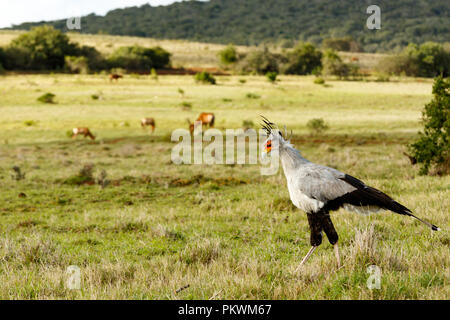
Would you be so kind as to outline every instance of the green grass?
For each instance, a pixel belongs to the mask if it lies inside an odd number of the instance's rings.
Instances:
[[[158,83],[147,77],[126,77],[117,83],[110,84],[106,76],[30,75],[0,77],[0,185],[0,298],[5,299],[180,299],[414,299],[447,299],[449,295],[449,177],[421,176],[402,153],[421,127],[419,122],[423,105],[431,99],[431,82],[418,79],[401,79],[395,82],[346,82],[327,80],[328,87],[314,85],[314,77],[281,77],[276,87],[268,83],[265,77],[217,77],[217,86],[197,85],[192,77],[160,76]],[[435,234],[412,219],[386,212],[366,217],[341,210],[332,214],[339,235],[344,267],[337,270],[331,245],[325,240],[300,273],[293,272],[309,248],[309,233],[306,216],[291,205],[283,172],[267,177],[260,175],[258,166],[247,165],[221,166],[177,166],[170,162],[170,133],[176,128],[187,128],[186,117],[192,121],[203,111],[216,113],[216,128],[240,128],[244,119],[258,123],[260,114],[294,131],[293,143],[311,160],[343,170],[390,194],[417,214],[441,227],[443,231]],[[374,263],[382,269],[381,289],[371,291],[365,286],[369,276],[365,268]],[[75,264],[81,268],[81,290],[68,290],[66,268]],[[313,118],[323,118],[331,128],[324,134],[311,137],[305,124]],[[97,137],[96,141],[68,138],[66,132],[81,126],[89,127]],[[139,126],[142,117],[155,117],[157,127],[153,135]],[[80,179],[79,171],[88,163],[94,164],[93,181]],[[36,99],[47,91],[55,94],[55,104],[40,104]],[[104,169],[110,182],[104,189],[96,183]],[[15,180],[12,166],[19,166],[26,178]],[[94,100],[90,97],[99,91],[102,99]],[[247,93],[258,95],[259,99],[247,99]],[[193,108],[182,108],[188,102]]]

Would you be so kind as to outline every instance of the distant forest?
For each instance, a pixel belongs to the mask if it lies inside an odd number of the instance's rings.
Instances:
[[[81,19],[82,33],[99,33],[171,39],[184,39],[225,44],[230,43],[245,45],[258,45],[262,43],[281,43],[287,46],[296,41],[307,41],[319,45],[325,39],[331,38],[350,37],[354,39],[362,50],[368,52],[377,52],[398,51],[410,43],[422,43],[427,41],[444,42],[450,40],[450,0],[379,0],[375,1],[357,0],[212,0],[207,2],[199,1],[186,1],[166,6],[153,7],[149,5],[114,10],[109,12],[104,16],[88,15]],[[372,4],[377,4],[381,9],[381,30],[368,30],[366,26],[367,15],[366,8]],[[44,23],[63,31],[67,31],[65,20]],[[16,24],[13,29],[27,29],[45,22]]]

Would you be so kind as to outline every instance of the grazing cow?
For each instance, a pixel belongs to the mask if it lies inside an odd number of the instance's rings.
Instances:
[[[155,128],[155,120],[152,118],[143,118],[141,121],[141,126],[143,129],[147,126],[151,126],[152,128],[152,133],[154,132]]]
[[[90,132],[89,128],[85,127],[80,127],[76,128],[73,128],[72,132],[72,139],[74,139],[79,135],[84,135],[85,138],[88,137],[92,139],[93,140],[95,140],[95,136]]]
[[[119,74],[110,74],[109,77],[111,83],[113,80],[117,80],[115,81],[118,82],[118,79],[123,78],[123,76]]]
[[[213,127],[214,125],[215,117],[213,113],[201,113],[197,119],[196,121],[200,121],[202,124],[203,125],[209,125],[209,127]]]

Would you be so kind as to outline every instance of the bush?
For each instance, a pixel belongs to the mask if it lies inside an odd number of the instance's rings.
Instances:
[[[246,96],[246,98],[251,99],[257,99],[261,98],[261,96],[257,94],[251,93],[247,93]]]
[[[30,126],[34,126],[38,123],[36,121],[32,120],[26,120],[25,122],[24,120],[24,125],[30,127]]]
[[[87,74],[89,71],[88,60],[87,58],[82,56],[78,57],[72,56],[66,56],[65,59],[65,63],[66,67],[69,72],[76,73]]]
[[[283,67],[283,72],[286,74],[290,74],[305,75],[313,73],[313,71],[321,68],[322,64],[321,59],[323,54],[318,50],[310,43],[302,43],[298,45],[293,50],[287,53],[287,61]]]
[[[206,72],[198,72],[194,77],[194,78],[196,82],[205,83],[207,84],[208,83],[213,85],[216,84],[216,80],[215,79],[210,73]]]
[[[307,127],[311,133],[312,134],[317,135],[321,134],[325,131],[329,129],[329,127],[325,122],[323,119],[319,118],[317,119],[312,119],[307,122]]]
[[[154,68],[162,68],[167,67],[170,63],[170,53],[159,47],[150,48],[146,48],[138,46],[131,46],[129,47],[121,47],[112,53],[108,59],[108,64],[110,68],[122,68],[131,71],[139,71],[148,70]]]
[[[323,78],[319,77],[317,77],[314,81],[315,84],[319,84],[321,85],[325,84],[325,80]]]
[[[325,51],[322,62],[323,67],[322,70],[322,74],[327,75],[334,75],[339,77],[340,78],[345,78],[349,75],[350,71],[349,67],[344,63],[342,61],[336,51],[329,49]]]
[[[278,73],[276,72],[269,72],[267,73],[266,74],[266,78],[270,81],[268,82],[275,83],[277,80]]]
[[[260,74],[263,75],[269,72],[279,72],[280,66],[284,61],[284,57],[282,55],[276,54],[271,53],[266,47],[263,50],[251,52],[240,61],[237,67],[241,72],[246,73]]]
[[[92,164],[85,164],[79,171],[79,173],[68,178],[63,181],[63,184],[70,185],[82,185],[87,184],[91,185],[95,184],[95,179],[93,175],[94,165]]]
[[[329,49],[324,52],[322,63],[322,75],[332,75],[337,76],[341,79],[350,76],[357,76],[359,72],[359,68],[355,65],[347,64],[343,62],[339,56],[336,51]]]
[[[78,49],[77,56],[85,57],[87,61],[88,69],[91,71],[98,71],[108,68],[106,60],[102,54],[93,47],[86,46],[82,46],[82,47]]]
[[[6,58],[6,63],[5,68],[10,69],[35,70],[59,70],[63,68],[65,63],[65,56],[77,55],[79,49],[77,45],[70,42],[68,37],[60,31],[56,30],[52,27],[44,25],[32,29],[29,32],[22,34],[11,42],[10,46],[6,48],[5,52]]]
[[[450,78],[445,78],[439,77],[435,79],[433,87],[433,100],[424,107],[423,115],[424,131],[419,133],[420,135],[418,140],[409,146],[413,158],[422,165],[420,172],[422,174],[428,174],[429,170],[432,165],[436,165],[438,169],[444,173],[448,173],[450,169],[449,167],[450,161],[450,145],[449,141],[450,127]]]
[[[54,101],[55,95],[51,93],[45,93],[45,94],[41,96],[37,99],[39,102],[46,103],[54,103]]]
[[[151,79],[155,80],[156,81],[158,80],[158,76],[157,71],[153,68],[152,67],[150,74]]]
[[[224,65],[229,65],[237,62],[238,60],[238,56],[236,48],[231,44],[228,45],[228,46],[219,52],[219,54],[220,62]]]
[[[397,55],[383,59],[380,63],[379,69],[390,74],[404,74],[408,76],[433,77],[441,75],[447,78],[450,74],[450,52],[444,49],[444,47],[440,44],[431,42],[427,42],[419,46],[415,44],[410,44],[398,55]]]

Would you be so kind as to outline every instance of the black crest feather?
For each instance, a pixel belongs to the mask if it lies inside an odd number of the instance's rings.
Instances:
[[[263,123],[261,123],[262,128],[266,131],[267,135],[270,135],[271,131],[273,130],[276,125],[265,117],[261,115]]]

